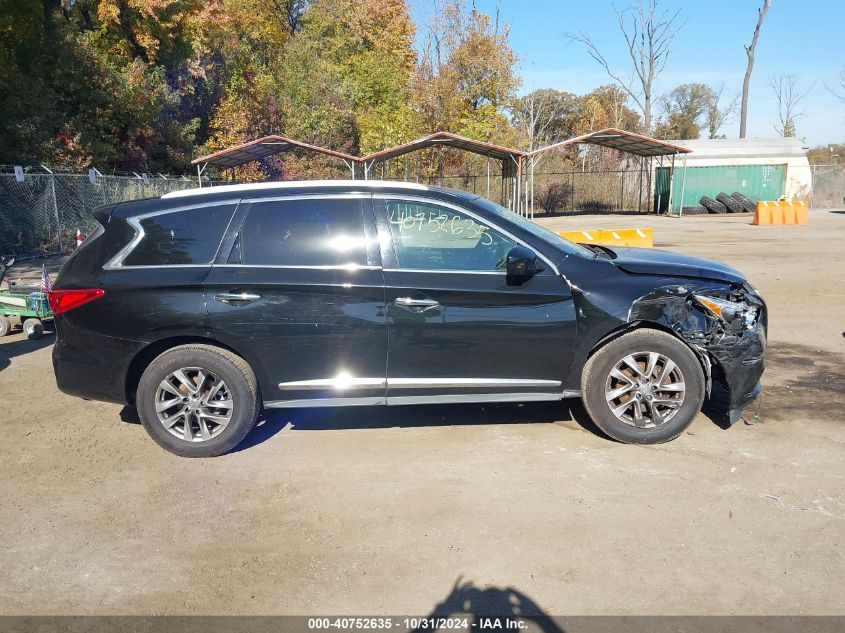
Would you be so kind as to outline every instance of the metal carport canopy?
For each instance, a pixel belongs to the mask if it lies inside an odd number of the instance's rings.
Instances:
[[[526,156],[533,157],[552,150],[561,149],[568,146],[583,143],[587,143],[601,146],[640,156],[651,157],[691,153],[690,149],[654,138],[615,128],[607,128],[576,137],[529,152]]]
[[[367,164],[371,164],[434,146],[446,146],[504,161],[510,158],[516,163],[521,157],[525,156],[526,152],[464,137],[447,132],[440,131],[413,141],[371,154],[358,160]]]
[[[302,149],[338,158],[347,162],[347,166],[360,160],[356,157],[348,154],[298,141],[277,135],[269,135],[243,144],[224,149],[214,153],[194,159],[192,165],[212,164],[225,168],[237,167],[249,162],[261,160],[273,155],[294,149]]]

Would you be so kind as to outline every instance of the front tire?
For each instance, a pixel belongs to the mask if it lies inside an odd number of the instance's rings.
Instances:
[[[643,328],[626,333],[603,346],[588,359],[582,374],[582,397],[587,412],[599,428],[612,438],[625,443],[650,444],[662,443],[676,438],[690,425],[701,408],[705,393],[705,382],[701,365],[692,350],[675,336],[659,330]]]
[[[136,401],[139,416],[146,431],[164,449],[182,457],[209,457],[224,454],[239,445],[254,427],[260,408],[260,400],[255,375],[246,361],[230,351],[210,345],[188,343],[166,351],[152,361],[143,374],[138,385]]]

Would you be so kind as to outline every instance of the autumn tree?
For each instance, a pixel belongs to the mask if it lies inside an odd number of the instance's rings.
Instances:
[[[529,151],[548,144],[562,140],[571,135],[572,118],[579,106],[579,98],[574,94],[551,89],[538,89],[522,97],[514,99],[510,107],[513,124],[516,128],[524,147]]]

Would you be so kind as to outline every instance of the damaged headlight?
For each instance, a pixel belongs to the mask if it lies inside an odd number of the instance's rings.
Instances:
[[[696,294],[692,296],[698,303],[715,316],[726,323],[733,323],[739,319],[743,326],[748,329],[752,329],[757,317],[757,308],[743,303],[729,301],[714,297]]]

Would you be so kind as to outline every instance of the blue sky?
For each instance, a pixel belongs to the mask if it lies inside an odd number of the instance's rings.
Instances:
[[[767,78],[773,73],[793,73],[799,75],[805,88],[815,81],[815,86],[802,104],[806,114],[797,120],[798,134],[811,146],[832,142],[845,142],[845,106],[828,92],[824,84],[835,86],[838,71],[845,63],[845,0],[773,0],[758,43],[749,101],[748,137],[770,137],[776,135],[772,125],[777,119],[777,106]],[[583,29],[591,34],[615,67],[623,71],[629,68],[627,54],[610,0],[474,0],[477,9],[492,14],[500,5],[500,19],[511,25],[510,41],[519,58],[519,73],[523,81],[521,92],[548,87],[582,94],[610,80],[601,68],[578,43],[569,43],[563,34]],[[658,95],[682,83],[701,82],[716,86],[724,81],[726,96],[740,93],[746,62],[743,45],[750,41],[761,0],[663,0],[662,7],[681,8],[686,23],[676,40],[673,52],[655,87]],[[424,34],[424,25],[432,9],[432,0],[410,0],[413,17],[418,25],[418,38]],[[738,135],[738,120],[721,130],[731,138]],[[626,6],[626,0],[616,0],[616,7]]]

